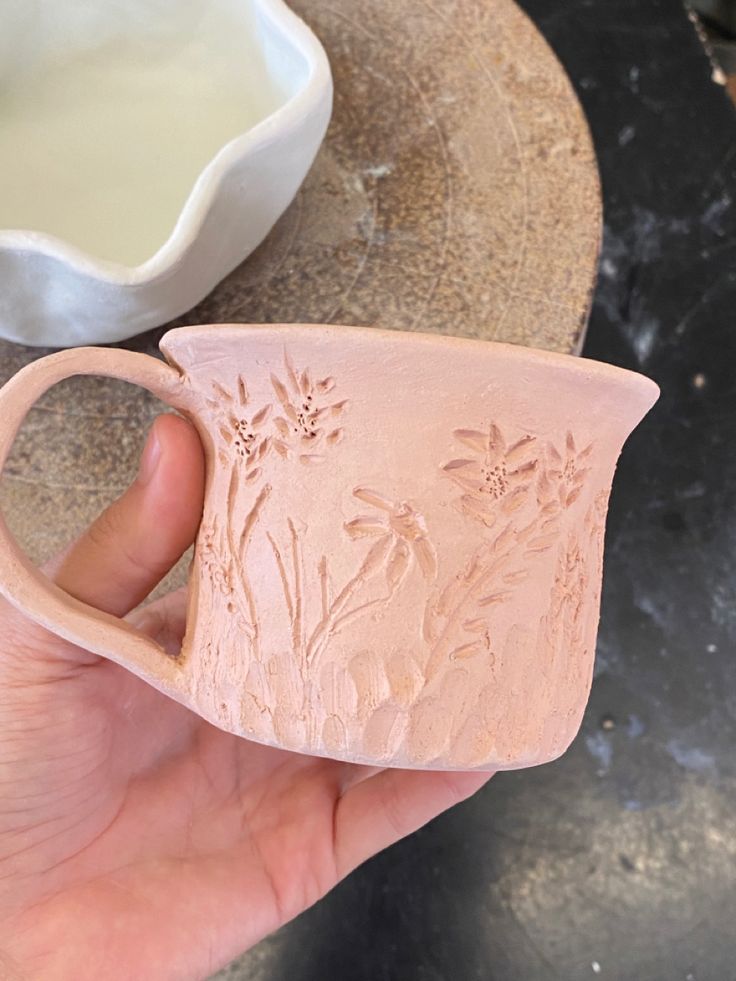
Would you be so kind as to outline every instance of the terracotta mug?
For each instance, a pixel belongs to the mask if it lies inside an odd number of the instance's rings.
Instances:
[[[124,350],[76,348],[25,366],[0,392],[0,466],[31,403],[53,384],[73,374],[102,374],[140,384],[191,419],[200,434],[207,457],[206,499],[190,574],[187,630],[180,655],[172,657],[136,628],[67,596],[30,564],[0,519],[0,590],[23,612],[56,634],[123,665],[224,730],[287,749],[384,766],[507,769],[547,762],[563,752],[579,728],[591,681],[599,609],[605,516],[614,467],[624,440],[657,399],[658,387],[645,377],[600,363],[513,346],[422,334],[317,325],[229,326],[186,327],[166,333],[160,344],[168,363]]]

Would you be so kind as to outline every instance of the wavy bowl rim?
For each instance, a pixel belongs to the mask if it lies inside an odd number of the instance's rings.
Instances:
[[[300,89],[273,112],[250,128],[223,145],[198,174],[169,236],[154,254],[144,262],[135,266],[99,258],[55,235],[33,230],[0,229],[0,252],[10,251],[55,260],[71,270],[106,284],[125,286],[147,285],[163,278],[178,265],[197,237],[215,201],[225,177],[237,163],[271,143],[285,132],[296,128],[299,123],[332,96],[332,77],[327,55],[319,39],[303,20],[282,0],[252,0],[258,13],[281,32],[284,39],[305,58],[308,66],[308,76]]]

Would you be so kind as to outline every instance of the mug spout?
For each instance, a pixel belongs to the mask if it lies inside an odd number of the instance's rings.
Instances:
[[[591,422],[600,435],[601,440],[608,442],[613,455],[617,458],[626,440],[641,422],[658,400],[660,393],[659,386],[649,378],[639,373],[592,362],[586,362],[585,366],[590,370],[591,376],[585,383],[581,378],[580,384],[591,386],[582,403],[587,404]]]

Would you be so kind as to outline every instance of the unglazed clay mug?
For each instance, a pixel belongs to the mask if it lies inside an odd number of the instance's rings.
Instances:
[[[508,769],[546,762],[563,753],[579,728],[591,681],[600,598],[605,518],[613,471],[624,440],[657,399],[658,386],[643,376],[595,362],[507,345],[420,334],[319,325],[243,326],[186,327],[166,333],[160,344],[168,364],[145,355],[112,349],[73,349],[25,366],[0,392],[0,465],[30,405],[51,385],[73,374],[96,374],[125,379],[143,386],[193,420],[207,457],[206,499],[190,574],[187,629],[181,653],[174,658],[129,624],[69,597],[33,568],[0,519],[0,590],[24,613],[60,636],[123,665],[222,729],[286,749],[385,766]]]

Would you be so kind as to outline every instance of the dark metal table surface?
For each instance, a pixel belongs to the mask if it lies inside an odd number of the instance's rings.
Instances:
[[[590,120],[603,178],[606,229],[601,272],[585,354],[646,371],[662,385],[662,400],[625,449],[613,495],[596,678],[583,730],[567,756],[550,766],[496,777],[478,796],[363,867],[323,902],[250,953],[222,977],[293,981],[536,981],[602,978],[620,981],[733,981],[736,973],[736,453],[736,111],[710,77],[710,68],[680,3],[651,0],[524,0],[525,7],[566,65]]]

